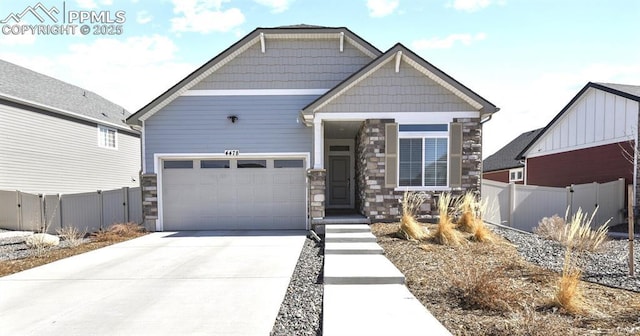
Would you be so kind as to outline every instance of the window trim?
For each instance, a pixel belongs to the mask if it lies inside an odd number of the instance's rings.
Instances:
[[[119,149],[118,148],[118,131],[117,129],[101,125],[98,125],[97,129],[98,147],[103,148],[115,150]],[[113,132],[114,146],[109,146],[106,140],[108,140],[103,136],[103,132],[104,132],[109,135],[109,132]]]
[[[520,167],[521,168],[517,168],[509,169],[509,182],[519,182],[524,181],[524,168]],[[513,178],[512,180],[512,174],[516,173],[516,178]],[[520,173],[520,178],[517,177],[518,173]]]
[[[450,157],[449,153],[450,149],[450,142],[449,133],[450,129],[449,124],[446,124],[447,128],[445,131],[423,131],[419,132],[413,131],[399,131],[398,136],[397,151],[398,155],[397,166],[397,185],[394,190],[397,191],[447,191],[451,190],[450,186],[449,166],[450,168]],[[447,180],[445,186],[424,186],[424,170],[425,166],[424,149],[424,138],[443,138],[447,140]],[[400,183],[401,179],[400,178],[400,150],[399,148],[401,139],[415,139],[417,138],[422,139],[422,147],[421,151],[423,156],[421,169],[422,173],[422,186],[401,186]],[[399,125],[399,130],[400,128],[402,125]],[[415,126],[413,123],[411,126]]]

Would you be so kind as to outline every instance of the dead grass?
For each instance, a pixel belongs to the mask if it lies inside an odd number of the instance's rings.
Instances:
[[[453,246],[461,245],[464,239],[460,232],[455,229],[455,225],[452,223],[450,214],[451,196],[449,193],[442,193],[438,199],[437,203],[439,216],[438,222],[433,233],[430,238],[435,242],[442,245]]]
[[[405,192],[402,201],[402,215],[398,233],[400,237],[409,240],[423,240],[428,237],[428,233],[424,227],[418,223],[415,218],[418,213],[420,208],[427,198],[426,193],[412,192]]]
[[[107,230],[108,234],[100,233],[91,236],[89,240],[83,242],[76,246],[62,247],[64,248],[55,247],[44,249],[42,253],[37,253],[31,256],[21,259],[0,261],[0,277],[12,274],[43,265],[62,259],[87,252],[117,243],[132,239],[146,234],[143,227],[131,223],[125,224],[126,230],[119,225],[112,230]]]
[[[567,224],[568,209],[564,219],[556,215],[549,218],[545,217],[539,223],[534,232],[545,238],[557,241],[565,246],[570,247],[577,251],[599,251],[602,245],[607,239],[609,220],[596,229],[592,229],[592,225],[594,217],[597,212],[597,207],[590,217],[579,208],[573,216],[571,220]]]
[[[396,238],[397,224],[372,224],[372,231],[378,238],[378,243],[384,248],[385,254],[405,275],[407,286],[420,302],[454,335],[539,335],[543,336],[560,335],[640,335],[640,294],[584,282],[578,282],[582,295],[588,302],[588,309],[581,314],[570,314],[550,303],[555,297],[560,275],[527,262],[522,259],[513,245],[496,235],[494,244],[471,243],[455,246],[435,244],[429,240],[417,243]],[[437,225],[429,224],[429,228],[433,231]]]
[[[57,230],[57,233],[60,239],[64,241],[67,241],[70,247],[76,247],[83,243],[83,240],[86,235],[86,230],[82,231],[73,226],[68,226]]]

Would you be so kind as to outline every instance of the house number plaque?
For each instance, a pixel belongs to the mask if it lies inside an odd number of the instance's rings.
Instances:
[[[239,154],[239,150],[225,150],[224,152],[226,156],[238,156]]]

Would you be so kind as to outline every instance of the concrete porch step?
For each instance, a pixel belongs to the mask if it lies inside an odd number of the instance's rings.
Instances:
[[[334,254],[383,254],[384,251],[382,247],[376,243],[369,242],[349,243],[332,243],[330,242],[325,244],[324,251],[325,255]]]
[[[322,218],[312,219],[312,224],[316,225],[341,224],[369,224],[372,222],[368,218],[360,216],[337,216],[335,217],[328,217]]]
[[[349,254],[325,254],[324,265],[324,284],[363,284],[404,284],[405,277],[385,256],[378,254],[348,255]]]
[[[372,242],[374,243],[378,241],[375,236],[370,232],[325,232],[325,243],[332,243],[334,242],[339,243],[345,243],[368,242]]]
[[[404,285],[325,285],[323,303],[323,336],[351,335],[429,335],[438,336],[451,334],[411,293]]]
[[[343,233],[364,232],[371,232],[369,225],[365,224],[330,224],[325,226],[325,233]]]

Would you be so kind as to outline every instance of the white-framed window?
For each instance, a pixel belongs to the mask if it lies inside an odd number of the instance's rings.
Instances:
[[[448,124],[430,124],[428,125],[399,125],[399,152],[398,187],[411,187],[429,189],[440,189],[448,187]]]
[[[516,168],[514,169],[510,169],[509,172],[509,182],[514,182],[523,181],[523,168]]]
[[[115,129],[98,125],[98,146],[105,148],[117,149],[117,130]]]

